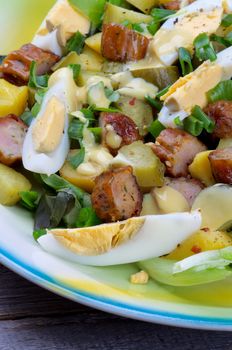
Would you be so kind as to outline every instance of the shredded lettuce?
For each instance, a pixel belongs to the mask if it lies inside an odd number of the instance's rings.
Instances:
[[[156,258],[144,261],[138,263],[139,267],[147,272],[153,280],[172,286],[188,286],[199,285],[222,280],[228,277],[232,276],[232,246],[222,249],[200,253],[182,260],[178,262],[164,258]]]

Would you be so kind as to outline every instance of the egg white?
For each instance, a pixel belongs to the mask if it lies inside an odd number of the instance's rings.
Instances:
[[[222,74],[221,81],[228,80],[232,78],[232,47],[230,47],[226,49],[217,54],[217,60],[212,64],[217,64],[222,67],[223,72]],[[183,110],[172,112],[168,105],[167,104],[166,106],[164,101],[164,105],[159,114],[158,120],[166,127],[176,128],[176,123],[175,125],[174,121],[177,116],[182,121],[190,114]]]
[[[119,246],[112,249],[108,252],[97,256],[81,256],[70,251],[59,242],[56,239],[52,234],[47,234],[39,238],[38,242],[45,251],[70,261],[84,265],[101,266],[106,266],[131,263],[157,257],[170,253],[179,244],[200,228],[201,224],[201,215],[199,211],[197,211],[190,213],[178,213],[162,215],[145,216],[145,223],[139,232],[128,241]]]
[[[49,80],[50,84],[49,85],[50,87],[43,99],[41,109],[37,116],[32,122],[29,128],[24,141],[22,155],[22,159],[24,168],[32,172],[50,175],[57,172],[62,167],[69,152],[70,144],[68,133],[69,121],[69,113],[73,111],[75,107],[70,100],[70,94],[75,99],[76,86],[74,82],[71,69],[67,68],[62,68],[61,70],[54,73]],[[46,109],[48,103],[52,97],[56,97],[65,105],[65,122],[63,134],[60,142],[56,150],[50,153],[40,153],[34,150],[32,131],[37,120],[42,117]]]
[[[198,0],[178,11],[177,15],[170,18],[161,26],[161,30],[174,31],[175,31],[176,23],[178,23],[187,15],[191,13],[199,13],[199,16],[203,12],[207,13],[217,8],[222,8],[223,4],[223,0],[217,0],[213,1],[209,0]],[[165,48],[166,52],[162,54],[157,51],[158,44],[157,40],[159,36],[160,31],[157,32],[153,40],[154,44],[152,44],[155,52],[157,56],[164,65],[169,66],[173,64],[178,58],[178,40],[180,43],[182,38],[184,35],[185,29],[183,25],[183,35],[180,33],[176,33],[175,40],[176,46],[174,43],[170,44],[170,38],[168,32],[166,33],[167,42],[162,43],[162,47]],[[197,34],[194,38],[194,28],[192,29],[193,37],[193,41]]]

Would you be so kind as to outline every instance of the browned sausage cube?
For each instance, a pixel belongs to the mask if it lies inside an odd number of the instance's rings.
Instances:
[[[50,52],[43,50],[30,43],[23,46],[18,50],[11,52],[3,61],[0,67],[0,71],[5,79],[18,85],[24,85],[28,83],[29,77],[30,66],[32,61],[36,61],[37,65],[37,74],[42,75],[50,71],[51,67],[60,59],[60,57]]]
[[[125,115],[118,113],[109,113],[105,112],[101,113],[100,120],[100,124],[103,129],[103,144],[110,150],[112,154],[117,154],[118,149],[125,145],[128,145],[136,141],[141,139],[138,128],[133,120]]]
[[[129,166],[107,171],[95,179],[95,186],[92,193],[92,204],[98,216],[105,222],[114,222],[141,215],[143,196],[140,190],[135,177],[132,173],[133,168]]]
[[[232,148],[227,148],[225,149],[212,151],[209,155],[209,158],[212,170],[214,176],[216,181],[220,183],[232,184]]]
[[[232,101],[225,101],[221,100],[214,103],[209,104],[205,109],[205,113],[212,119],[215,121],[215,128],[212,134],[214,136],[218,138],[228,138],[232,137]]]
[[[105,58],[111,61],[119,62],[134,61],[143,59],[146,55],[149,42],[149,39],[142,35],[122,25],[116,24],[104,24],[103,27],[102,40],[101,44],[102,54]]]
[[[167,175],[174,177],[179,177],[184,176],[185,178],[188,174],[188,165],[191,164],[195,156],[200,152],[206,150],[206,146],[202,143],[195,137],[182,130],[169,128],[162,131],[157,139],[155,144],[151,145],[154,152],[166,166],[166,171]]]
[[[11,165],[22,158],[22,148],[27,128],[28,127],[24,124],[20,118],[14,115],[9,115],[3,118],[0,118],[0,162],[6,165]]]

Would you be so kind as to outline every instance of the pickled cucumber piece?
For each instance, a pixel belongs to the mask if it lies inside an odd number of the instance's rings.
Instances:
[[[159,4],[159,1],[157,0],[127,0],[128,4],[129,3],[140,10],[146,14],[148,14],[152,8]]]
[[[232,147],[232,138],[229,138],[225,139],[221,139],[218,145],[217,149],[224,149],[230,147]]]
[[[103,72],[108,73],[114,74],[122,72],[128,70],[128,69],[125,64],[117,62],[106,61],[103,63],[102,70]]]
[[[131,23],[149,23],[152,21],[152,17],[141,13],[116,6],[110,3],[107,3],[105,9],[104,17],[103,18],[103,22],[104,24],[113,23],[121,24],[125,21],[129,21]]]
[[[122,95],[116,103],[115,102],[116,107],[120,109],[122,113],[126,115],[132,119],[138,127],[140,135],[143,136],[147,134],[148,133],[148,129],[151,124],[153,120],[153,116],[152,109],[148,104],[140,100],[128,96],[124,96]]]
[[[102,69],[104,58],[96,52],[87,46],[86,46],[81,54],[79,55],[75,52],[71,52],[66,56],[59,61],[55,66],[53,66],[52,70],[55,71],[63,67],[66,67],[71,64],[80,64],[83,70],[89,71],[100,72]]]
[[[125,166],[129,165],[133,167],[133,172],[137,179],[138,184],[143,190],[148,191],[155,186],[162,186],[164,183],[164,175],[165,167],[158,158],[153,152],[149,146],[142,143],[142,141],[136,141],[130,145],[122,147],[119,151],[117,155],[112,162],[113,167],[118,167]]]
[[[131,72],[135,78],[142,78],[148,82],[153,84],[156,85],[159,89],[163,89],[169,85],[171,85],[176,81],[178,80],[179,76],[178,68],[175,66],[169,66],[167,67],[146,67],[142,68],[132,69]]]

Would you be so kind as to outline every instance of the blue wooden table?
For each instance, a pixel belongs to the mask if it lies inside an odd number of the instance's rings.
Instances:
[[[0,350],[67,350],[71,349],[80,350],[117,350],[144,350],[148,349],[163,350],[232,350],[232,338],[231,333],[202,331],[176,328],[151,324],[127,319],[104,313],[61,298],[32,284],[0,265]]]

